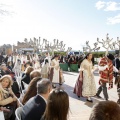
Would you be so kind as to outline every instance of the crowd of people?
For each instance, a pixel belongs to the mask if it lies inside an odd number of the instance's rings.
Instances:
[[[56,105],[61,102],[59,100],[63,99],[64,102],[65,100],[69,105],[69,100],[67,99],[67,101],[64,99],[68,98],[69,98],[67,93],[59,87],[64,83],[64,77],[59,65],[59,55],[56,55],[53,57],[50,56],[49,53],[45,53],[45,56],[41,63],[38,55],[37,54],[31,55],[27,54],[19,55],[20,54],[11,55],[4,57],[0,54],[0,77],[1,75],[0,82],[0,107],[4,114],[5,120],[15,120],[17,108],[22,107],[21,119],[26,120],[31,120],[35,119],[36,120],[40,120],[46,108],[46,104],[49,100],[48,101],[49,93],[51,96],[54,91],[53,89],[55,89],[55,93],[52,98],[50,97],[51,102],[50,103],[51,105],[52,100],[54,100],[54,104],[56,100]],[[55,94],[57,94],[59,99],[58,98],[58,102],[55,98]],[[46,119],[47,115],[46,115],[41,119]],[[64,108],[64,104],[63,107],[61,105],[61,109],[65,109]],[[57,117],[61,115],[58,114]],[[58,84],[58,87],[55,86]],[[55,107],[55,111],[57,110]],[[56,116],[51,116],[55,117],[56,119]],[[48,114],[47,111],[46,114]],[[66,94],[65,98],[64,97]],[[64,116],[65,117],[68,115]]]
[[[106,84],[109,83],[109,89],[113,88],[113,71],[115,71],[115,76],[118,75],[120,65],[117,69],[116,65],[116,61],[113,61],[115,57],[111,54],[104,56],[99,62],[97,70],[99,70],[100,77],[99,82],[100,86],[97,91],[93,72],[97,69],[94,68],[94,62],[92,53],[88,53],[83,59],[83,56],[74,58],[71,54],[68,58],[64,58],[56,54],[52,57],[46,52],[43,61],[37,54],[31,55],[29,54],[25,55],[25,54],[21,55],[17,54],[4,57],[0,55],[0,109],[4,114],[5,120],[13,120],[17,119],[26,120],[68,120],[69,111],[70,107],[69,101],[69,97],[66,91],[60,86],[65,82],[62,70],[60,68],[59,62],[64,63],[66,59],[67,64],[74,63],[78,63],[80,60],[80,72],[73,91],[79,97],[85,97],[87,102],[93,102],[91,97],[95,97],[101,98],[100,94],[103,89],[104,97],[106,101],[102,101],[95,105],[92,111],[90,116],[90,120],[117,120],[120,119],[120,108],[118,104],[112,101],[108,101],[108,96]],[[114,110],[115,119],[113,119],[114,117],[112,114]],[[18,115],[18,110],[20,115]],[[105,113],[105,115],[102,114]]]

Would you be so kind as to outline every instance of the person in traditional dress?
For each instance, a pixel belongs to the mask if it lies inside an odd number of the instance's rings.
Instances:
[[[37,54],[34,54],[33,57],[33,65],[34,69],[40,69],[40,67],[39,58]]]
[[[44,65],[41,69],[41,74],[42,78],[48,78],[49,76],[49,71],[50,67],[49,66],[48,59],[45,59],[45,61]]]
[[[48,78],[49,77],[50,67],[51,59],[49,53],[47,53],[49,52],[45,53],[45,57],[46,56],[42,64],[41,72],[42,78]]]
[[[49,67],[51,62],[51,57],[49,53],[47,51],[45,54],[45,58],[42,64],[42,68],[45,64],[46,60],[46,58],[49,64]]]
[[[86,100],[89,102],[93,102],[91,98],[91,97],[96,95],[96,86],[93,71],[94,73],[95,68],[94,70],[94,61],[92,59],[93,55],[90,53],[88,53],[83,60],[80,67],[80,72],[77,80],[75,85],[73,93],[77,94],[79,98],[81,96],[88,98]]]
[[[30,64],[32,64],[32,59],[30,53],[27,53],[27,63],[29,60]]]
[[[109,97],[108,96],[106,84],[108,83],[109,84],[109,88],[108,89],[114,88],[113,87],[113,71],[118,72],[118,69],[114,66],[113,65],[114,56],[112,54],[108,54],[102,58],[101,59],[98,65],[99,65],[99,75],[100,77],[99,82],[100,86],[97,91],[96,96],[96,97],[101,98],[100,94],[102,91],[103,90],[104,99],[107,100],[108,100]]]
[[[21,58],[21,71],[24,72],[25,68],[24,66],[27,61],[27,57],[24,53]]]
[[[13,71],[14,71],[16,76],[20,75],[21,71],[21,60],[20,55],[17,55],[16,60],[14,64],[14,66]]]
[[[17,53],[14,53],[13,56],[13,64],[14,66],[17,58]]]
[[[59,83],[57,84],[62,85],[62,80],[60,72],[59,59],[58,61],[59,56],[57,55],[55,55],[51,62],[51,66],[49,67],[51,67],[50,74],[50,80],[52,81],[54,89],[56,86],[56,85],[54,84]]]

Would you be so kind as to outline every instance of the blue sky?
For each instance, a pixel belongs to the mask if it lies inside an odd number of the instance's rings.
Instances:
[[[100,40],[106,38],[106,34],[109,33],[109,37],[114,39],[112,41],[116,41],[117,37],[120,37],[120,2],[117,1],[119,0],[111,0],[113,1],[105,0],[101,1],[97,0],[0,0],[0,9],[4,9],[9,11],[11,15],[0,15],[0,45],[8,43],[12,44],[16,44],[18,40],[19,41],[24,41],[24,37],[29,39],[34,37],[38,38],[39,37],[44,38],[52,42],[54,38],[64,42],[66,44],[66,48],[71,47],[75,50],[82,50],[82,47],[85,46],[85,41],[89,41],[91,48],[96,41],[98,36]]]

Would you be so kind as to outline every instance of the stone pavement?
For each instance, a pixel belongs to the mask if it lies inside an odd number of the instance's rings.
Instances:
[[[63,72],[65,80],[65,82],[62,86],[68,94],[69,96],[70,107],[69,120],[89,120],[89,118],[93,105],[102,100],[105,100],[103,99],[99,99],[95,97],[91,98],[93,99],[93,103],[86,102],[86,99],[84,98],[78,98],[76,94],[73,93],[74,86],[77,78],[78,77],[78,73],[70,72]],[[116,86],[114,86],[114,88],[110,90],[108,90],[109,100],[112,100],[116,102],[118,98],[117,93]],[[98,83],[99,77],[97,73],[95,73],[95,79],[97,89],[99,85]],[[103,94],[100,95],[103,97]]]

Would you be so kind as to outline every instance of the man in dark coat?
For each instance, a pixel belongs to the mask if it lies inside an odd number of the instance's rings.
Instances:
[[[22,113],[22,119],[25,120],[40,120],[45,110],[46,106],[46,101],[48,98],[49,94],[52,89],[52,85],[50,80],[46,79],[43,79],[37,83],[37,90],[38,94],[34,97],[33,97],[24,105]]]
[[[120,67],[120,62],[118,54],[117,55],[116,53],[115,58],[113,62],[113,64],[119,71]],[[115,78],[117,75],[117,73],[115,71],[114,74]]]
[[[0,53],[0,65],[1,65],[4,59],[3,55]]]

